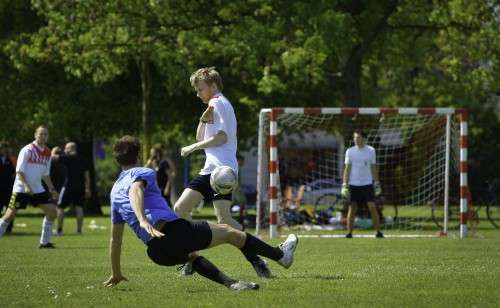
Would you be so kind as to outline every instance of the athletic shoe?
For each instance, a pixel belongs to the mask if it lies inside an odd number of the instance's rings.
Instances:
[[[345,235],[345,238],[353,238],[352,233],[349,233]]]
[[[54,249],[55,247],[53,243],[47,243],[45,244],[40,244],[39,247],[41,249]]]
[[[185,264],[178,268],[178,270],[181,270],[180,276],[187,276],[192,275],[194,274],[194,270],[191,262],[190,262],[185,263]]]
[[[376,238],[384,238],[384,236],[382,232],[378,231],[376,234]]]
[[[270,278],[271,276],[271,272],[267,265],[267,262],[264,260],[260,258],[258,258],[258,259],[252,262],[251,263],[254,268],[256,272],[258,277],[266,278]]]
[[[294,252],[298,244],[298,237],[294,234],[290,234],[284,242],[279,245],[279,249],[283,251],[283,256],[280,260],[276,261],[285,268],[289,268],[292,264],[293,262]]]
[[[235,291],[250,290],[255,290],[259,289],[259,285],[253,282],[238,281],[233,283],[228,287],[231,290]]]

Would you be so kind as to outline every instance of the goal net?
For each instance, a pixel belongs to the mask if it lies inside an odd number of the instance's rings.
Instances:
[[[270,237],[277,237],[280,227],[298,225],[307,229],[332,230],[345,228],[347,204],[340,196],[346,149],[353,146],[353,130],[364,130],[366,143],[376,149],[376,162],[379,172],[382,194],[376,202],[382,228],[397,233],[407,230],[424,234],[446,234],[448,229],[459,228],[462,236],[466,234],[465,215],[467,204],[463,193],[467,184],[466,169],[466,139],[467,131],[465,111],[448,108],[277,108],[261,110],[259,122],[259,147],[257,188],[257,233],[269,231]],[[366,205],[360,205],[354,227],[371,229],[371,220]]]

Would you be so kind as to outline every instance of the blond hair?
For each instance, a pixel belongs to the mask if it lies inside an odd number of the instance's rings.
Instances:
[[[193,87],[199,82],[202,81],[210,85],[215,83],[218,89],[222,91],[223,86],[222,81],[222,79],[220,75],[215,69],[215,67],[204,67],[206,68],[201,68],[195,71],[190,77],[190,82]]]

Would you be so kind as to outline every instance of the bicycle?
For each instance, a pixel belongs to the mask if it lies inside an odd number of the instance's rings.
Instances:
[[[348,206],[348,202],[338,195],[336,194],[328,193],[321,196],[316,200],[315,205],[315,213],[321,213],[327,211],[332,213],[337,212],[342,212],[343,216],[347,215]],[[391,224],[393,224],[397,221],[398,217],[398,209],[397,205],[393,205],[389,207],[385,206],[384,205],[385,200],[383,196],[379,196],[375,198],[375,205],[379,215],[381,224],[385,224],[386,222],[385,217],[391,217]],[[368,209],[363,208],[359,208],[357,215],[360,216],[368,216]]]

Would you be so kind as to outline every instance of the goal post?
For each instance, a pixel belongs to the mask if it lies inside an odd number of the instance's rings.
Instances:
[[[353,145],[352,132],[356,129],[362,129],[367,135],[367,143],[376,149],[377,161],[384,198],[384,204],[398,208],[397,221],[391,221],[391,217],[387,215],[385,229],[436,231],[446,235],[449,229],[459,225],[460,238],[467,236],[467,114],[464,109],[444,108],[270,108],[261,110],[259,115],[256,232],[261,235],[267,228],[271,238],[279,236],[279,227],[283,222],[283,200],[287,200],[291,191],[306,191],[298,202],[308,207],[316,207],[322,196],[338,194],[343,169],[345,149]],[[439,227],[431,223],[431,207],[442,215],[442,222]]]

